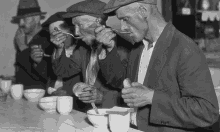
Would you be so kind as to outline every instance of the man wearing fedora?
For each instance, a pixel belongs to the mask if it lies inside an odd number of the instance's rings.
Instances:
[[[210,73],[204,54],[191,39],[176,29],[171,22],[166,23],[157,8],[157,0],[110,0],[105,9],[105,13],[109,16],[116,15],[121,22],[121,30],[129,32],[129,35],[135,42],[129,57],[129,61],[126,68],[118,57],[116,42],[113,33],[110,28],[100,27],[96,29],[97,36],[96,37],[98,41],[107,47],[105,53],[99,55],[99,63],[102,74],[109,84],[114,87],[122,89],[122,97],[129,107],[135,107],[135,112],[131,114],[131,123],[137,126],[138,129],[147,132],[192,132],[207,131],[203,129],[212,126],[218,119],[219,115],[219,108],[218,103]]]
[[[40,21],[46,17],[44,15],[47,13],[45,12],[41,12],[39,5],[37,0],[20,0],[19,3],[17,11],[17,16],[12,17],[12,23],[18,24],[19,27],[16,33],[15,38],[15,46],[19,53],[25,49],[28,48],[28,44],[33,37],[34,36],[42,29]]]
[[[81,102],[85,103],[84,105],[80,106],[81,110],[85,111],[92,107],[90,103],[95,103],[101,107],[110,108],[116,105],[120,105],[119,90],[105,85],[105,80],[103,80],[101,73],[97,71],[99,71],[99,67],[97,62],[97,58],[98,52],[102,49],[95,39],[95,28],[99,26],[105,25],[107,18],[103,13],[103,10],[106,4],[104,2],[97,0],[86,0],[75,4],[67,8],[67,13],[62,16],[65,18],[71,18],[73,23],[75,26],[75,31],[74,36],[79,39],[77,45],[74,49],[64,48],[62,45],[66,38],[64,34],[59,31],[52,33],[57,36],[55,39],[51,39],[52,42],[57,45],[60,45],[60,47],[55,54],[54,63],[54,70],[57,76],[62,77],[68,77],[73,79],[79,75],[83,78],[77,87],[72,88],[73,92],[76,89],[81,89],[82,93],[77,97]],[[126,61],[126,57],[129,50],[129,44],[127,44],[128,48],[123,46],[128,42],[121,37],[117,35],[118,41],[122,42],[118,45],[119,47],[118,51],[120,54],[120,59]],[[87,109],[83,108],[88,105]]]
[[[34,87],[38,87],[44,89],[45,89],[49,75],[52,75],[51,70],[49,73],[49,69],[52,67],[48,68],[50,60],[50,57],[46,57],[42,56],[42,52],[47,54],[48,55],[52,54],[54,47],[54,45],[50,43],[51,42],[47,39],[49,38],[49,33],[44,30],[42,30],[42,27],[40,21],[44,18],[45,12],[41,12],[40,7],[37,0],[20,0],[19,3],[17,12],[17,16],[13,17],[12,20],[13,23],[18,23],[18,29],[15,36],[15,46],[17,51],[16,56],[16,60],[15,64],[16,70],[15,77],[16,75],[16,82],[24,85],[24,89],[26,89]]]

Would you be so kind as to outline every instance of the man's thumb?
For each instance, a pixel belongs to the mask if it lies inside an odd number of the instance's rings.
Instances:
[[[131,82],[129,78],[126,78],[123,82],[124,87],[131,87]]]

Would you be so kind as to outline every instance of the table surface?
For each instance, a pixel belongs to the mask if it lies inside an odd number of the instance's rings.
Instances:
[[[68,115],[61,115],[57,113],[53,113],[53,114],[45,112],[38,107],[37,103],[29,102],[25,100],[14,100],[9,97],[6,102],[0,102],[0,132],[100,132],[100,130],[98,130],[91,125],[88,121],[86,117],[86,114],[78,111],[74,110]],[[130,128],[128,132],[141,132],[141,131],[134,129]],[[101,131],[104,132],[106,131]]]

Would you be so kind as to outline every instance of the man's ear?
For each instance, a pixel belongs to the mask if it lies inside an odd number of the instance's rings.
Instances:
[[[139,13],[140,13],[141,17],[146,18],[148,18],[149,14],[149,10],[145,7],[146,6],[140,5],[138,9]]]

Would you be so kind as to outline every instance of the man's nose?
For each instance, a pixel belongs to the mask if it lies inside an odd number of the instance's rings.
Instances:
[[[127,24],[123,21],[121,19],[121,30],[124,31],[128,29],[128,28]]]
[[[75,29],[74,34],[77,36],[81,35],[80,34],[79,27],[77,26],[75,26]]]
[[[20,20],[19,26],[24,26],[24,21],[25,20],[21,19]]]

